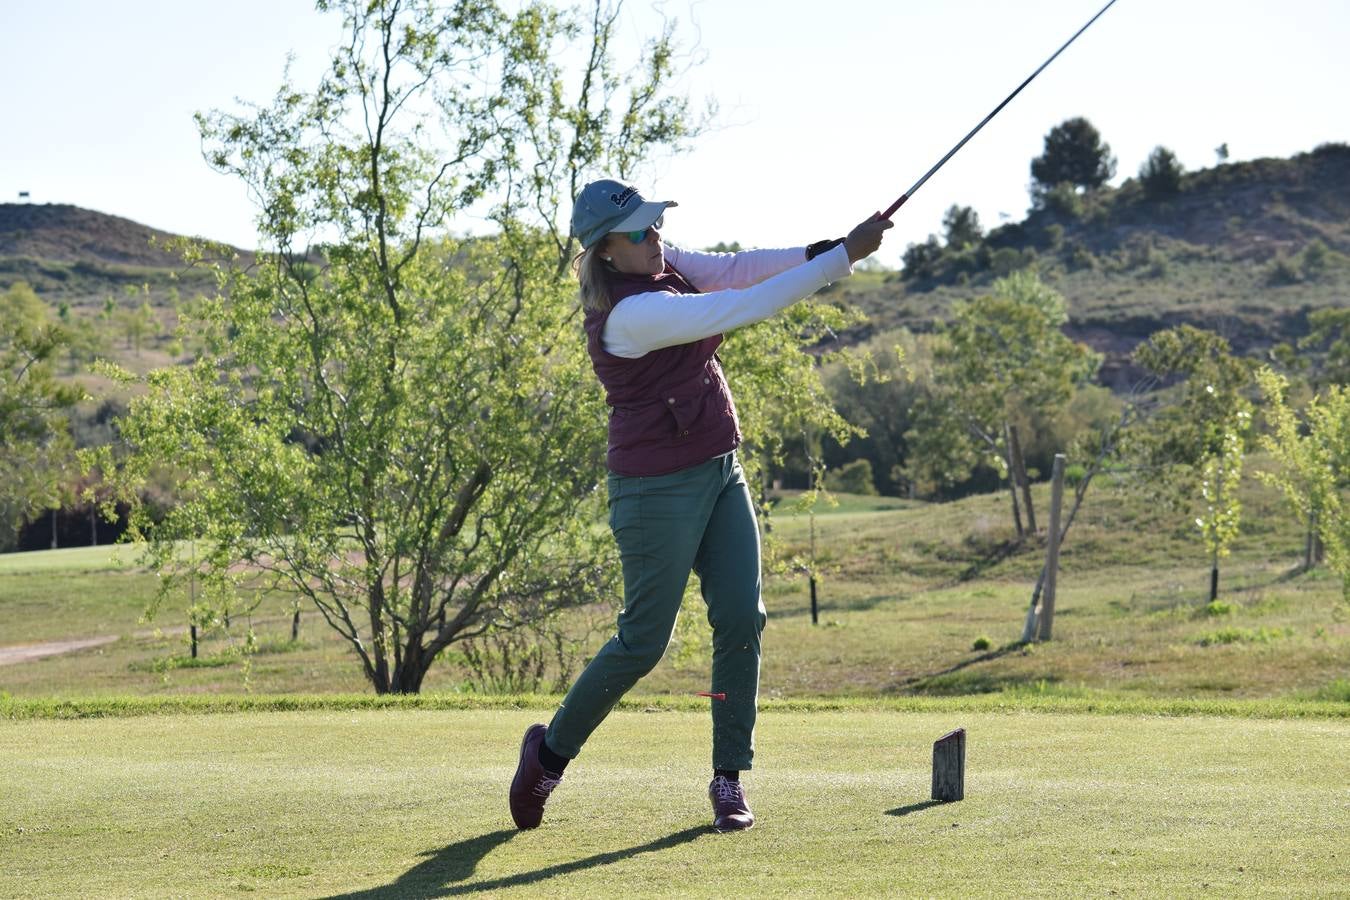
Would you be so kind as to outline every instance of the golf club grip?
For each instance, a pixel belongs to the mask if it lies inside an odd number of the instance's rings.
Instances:
[[[901,196],[878,217],[882,220],[889,220],[894,213],[906,202],[910,195],[907,193]]]

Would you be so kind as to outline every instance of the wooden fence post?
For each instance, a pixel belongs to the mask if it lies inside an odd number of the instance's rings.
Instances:
[[[1061,535],[1060,526],[1066,456],[1063,454],[1056,454],[1053,465],[1051,507],[1048,534],[1045,579],[1045,586],[1039,619],[1039,640],[1051,640],[1053,619],[1056,598],[1059,549]]]
[[[933,747],[932,784],[931,795],[933,800],[946,802],[963,800],[964,795],[964,773],[966,733],[964,728],[959,728],[937,739]]]

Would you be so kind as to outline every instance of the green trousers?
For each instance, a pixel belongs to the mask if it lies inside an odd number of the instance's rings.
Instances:
[[[573,758],[619,699],[659,662],[669,642],[691,570],[698,575],[713,635],[712,692],[726,697],[710,700],[713,726],[712,767],[740,770],[751,769],[760,662],[760,640],[766,617],[760,590],[760,544],[754,509],[742,469],[732,453],[668,475],[649,477],[608,476],[610,524],[620,550],[624,584],[624,607],[617,619],[617,630],[579,676],[553,718],[546,735],[547,746],[562,756]]]

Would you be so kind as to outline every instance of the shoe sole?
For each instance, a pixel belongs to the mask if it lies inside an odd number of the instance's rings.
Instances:
[[[712,827],[714,831],[720,834],[731,833],[751,830],[754,826],[753,821],[750,825],[739,827],[720,827],[714,824]]]

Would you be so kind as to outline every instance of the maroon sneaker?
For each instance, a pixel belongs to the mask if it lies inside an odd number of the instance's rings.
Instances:
[[[541,822],[545,804],[550,794],[562,780],[562,776],[546,771],[539,761],[539,751],[547,729],[544,724],[534,724],[527,729],[522,742],[519,761],[510,789],[509,802],[512,818],[519,829],[537,828]]]
[[[743,788],[739,781],[732,781],[721,775],[716,775],[708,787],[714,813],[714,828],[719,832],[725,832],[749,829],[754,825],[754,816],[747,804]]]

